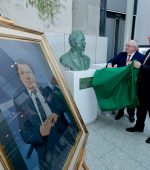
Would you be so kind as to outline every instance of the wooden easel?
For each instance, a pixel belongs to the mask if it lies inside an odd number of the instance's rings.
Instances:
[[[80,163],[77,170],[89,170],[89,169],[86,164],[85,161],[85,155],[86,157],[85,148],[82,153],[82,154],[81,158]]]

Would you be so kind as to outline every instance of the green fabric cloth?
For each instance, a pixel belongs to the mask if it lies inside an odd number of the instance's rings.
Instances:
[[[134,108],[138,106],[137,89],[137,85],[138,69],[134,68],[132,64],[130,64],[130,65],[122,67],[116,68],[104,68],[100,70],[96,70],[95,74],[94,72],[93,82],[92,82],[99,106],[102,111],[109,111],[121,109],[125,107],[132,108]]]

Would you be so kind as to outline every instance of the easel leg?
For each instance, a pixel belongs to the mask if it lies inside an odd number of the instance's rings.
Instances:
[[[85,161],[85,157],[86,153],[85,155],[85,150],[84,148],[81,160],[79,165],[78,170],[83,170],[81,169],[85,170],[89,170],[89,169],[86,164]]]
[[[84,170],[89,170],[89,169],[86,164],[85,161],[84,161],[82,166]]]

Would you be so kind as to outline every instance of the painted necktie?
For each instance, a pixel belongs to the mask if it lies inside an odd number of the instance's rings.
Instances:
[[[35,99],[40,113],[41,117],[44,123],[44,121],[45,121],[47,117],[46,118],[46,114],[40,100],[37,95],[36,93],[35,95]]]

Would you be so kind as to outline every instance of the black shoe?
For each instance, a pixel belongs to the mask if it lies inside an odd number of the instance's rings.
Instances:
[[[117,112],[119,113],[115,116],[115,120],[119,120],[122,116],[123,118],[124,113],[122,111],[121,113]]]
[[[129,120],[132,124],[135,120],[134,116],[129,116]]]
[[[150,144],[150,136],[146,141],[146,143]]]
[[[143,129],[139,128],[138,129],[135,125],[134,127],[128,128],[126,128],[126,131],[131,132],[143,132]]]

